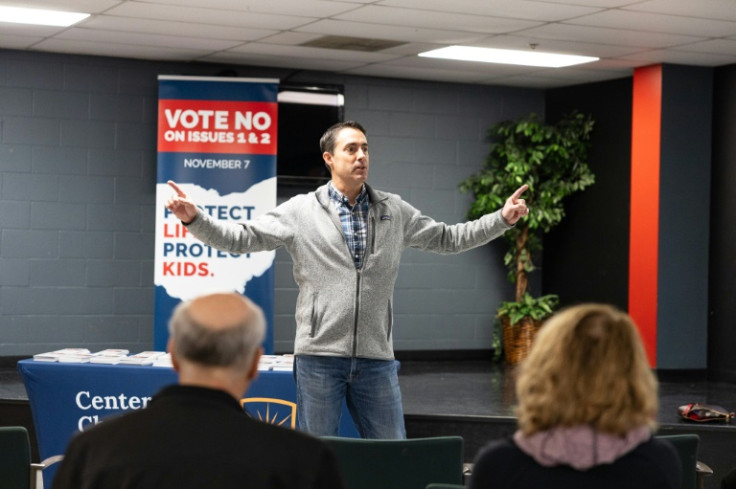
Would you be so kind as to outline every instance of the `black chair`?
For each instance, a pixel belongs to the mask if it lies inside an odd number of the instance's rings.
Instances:
[[[431,483],[453,484],[462,487],[463,481],[463,439],[457,435],[399,440],[383,440],[328,437],[322,437],[333,449],[337,457],[347,489],[424,489]]]
[[[39,480],[43,469],[61,460],[62,456],[51,457],[40,463],[31,463],[30,446],[30,440],[26,428],[18,426],[0,427],[0,486],[4,489],[34,489],[43,487],[43,483]]]
[[[697,434],[679,434],[677,435],[658,435],[656,438],[666,441],[673,445],[680,458],[682,466],[682,478],[681,489],[702,489],[704,486],[704,478],[713,475],[712,469],[705,464],[697,460],[697,453],[700,439]]]
[[[3,487],[11,489],[26,489],[30,488],[31,474],[30,443],[27,430],[23,427],[0,427],[0,469],[0,479],[3,483]]]

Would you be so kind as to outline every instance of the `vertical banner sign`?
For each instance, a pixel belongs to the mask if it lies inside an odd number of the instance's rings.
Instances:
[[[174,192],[167,184],[167,180],[174,180],[202,211],[219,220],[235,222],[247,221],[273,209],[276,205],[277,101],[278,80],[159,76],[158,137],[158,160],[156,197],[154,350],[164,350],[168,339],[168,320],[173,308],[180,302],[207,293],[222,291],[236,291],[244,294],[262,307],[268,324],[264,346],[267,353],[273,353],[273,327],[274,251],[238,255],[220,251],[205,245],[191,235],[178,219],[165,208],[166,201]]]

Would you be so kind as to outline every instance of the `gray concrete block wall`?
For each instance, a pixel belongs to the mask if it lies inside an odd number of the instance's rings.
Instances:
[[[95,349],[122,347],[137,351],[152,348],[154,295],[153,276],[157,74],[214,75],[217,66],[166,63],[0,50],[0,350],[0,355],[23,355],[69,346],[83,346]],[[458,192],[458,183],[481,167],[489,148],[484,133],[494,121],[544,110],[543,92],[533,90],[300,73],[292,81],[339,84],[345,86],[346,118],[359,120],[367,127],[371,151],[370,182],[379,188],[399,194],[413,205],[438,220],[450,223],[463,221],[471,198]],[[501,259],[505,248],[500,241],[459,255],[445,256],[413,250],[405,251],[395,292],[395,346],[397,350],[489,349],[493,313],[499,302],[513,295]],[[274,337],[276,352],[292,352],[295,328],[293,316],[297,292],[293,281],[290,257],[281,249],[276,256]],[[239,76],[280,78],[287,73],[282,70],[235,67]]]
[[[0,300],[0,355],[23,355],[69,346],[84,346],[93,349],[120,347],[138,351],[152,347],[153,288],[151,267],[154,231],[143,216],[153,213],[154,168],[145,168],[143,162],[155,161],[155,118],[145,112],[155,111],[156,81],[151,65],[106,59],[0,51],[0,63],[4,67],[0,79]],[[150,81],[147,93],[127,93],[122,82],[122,67],[137,65],[149,73]]]

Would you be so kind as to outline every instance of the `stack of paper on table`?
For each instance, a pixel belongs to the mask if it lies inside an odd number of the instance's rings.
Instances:
[[[92,355],[88,349],[84,348],[66,348],[62,349],[33,355],[34,361],[52,362],[75,363],[87,363]]]
[[[121,365],[152,365],[157,358],[161,356],[166,355],[166,352],[160,351],[144,351],[134,355],[122,357],[119,363]]]
[[[90,363],[101,364],[116,364],[120,362],[122,358],[129,354],[129,350],[125,349],[106,349],[93,354],[90,359]]]

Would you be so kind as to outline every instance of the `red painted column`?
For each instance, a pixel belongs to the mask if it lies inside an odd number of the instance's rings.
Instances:
[[[659,198],[662,86],[662,65],[634,69],[633,90],[631,176],[630,240],[629,261],[629,313],[638,326],[651,366],[656,368],[657,348],[658,253],[659,233]]]

